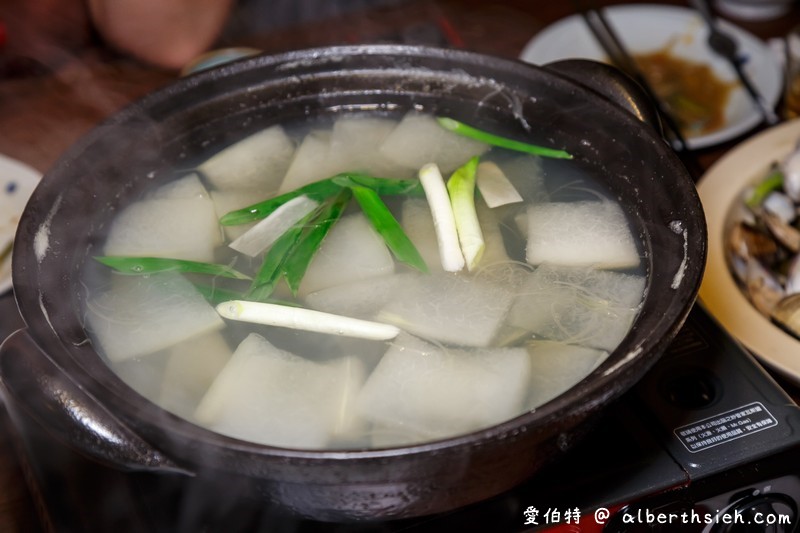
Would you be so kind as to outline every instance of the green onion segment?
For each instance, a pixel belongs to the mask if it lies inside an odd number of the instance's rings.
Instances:
[[[437,120],[441,126],[450,131],[463,136],[491,145],[511,150],[545,157],[563,159],[572,159],[573,155],[563,150],[549,148],[522,142],[495,135],[472,127],[456,120],[444,117],[438,117]]]

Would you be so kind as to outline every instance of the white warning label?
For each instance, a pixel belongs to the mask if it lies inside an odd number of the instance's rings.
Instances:
[[[698,452],[778,425],[776,418],[759,402],[755,402],[675,429],[674,433],[687,449],[691,452]]]

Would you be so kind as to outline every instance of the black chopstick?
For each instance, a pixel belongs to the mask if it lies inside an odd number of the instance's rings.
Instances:
[[[748,76],[743,67],[745,60],[740,56],[738,44],[735,38],[727,32],[719,27],[718,22],[711,9],[708,0],[689,0],[689,4],[698,12],[704,20],[709,33],[707,39],[707,43],[713,52],[726,60],[733,69],[754,105],[760,112],[765,122],[769,125],[776,125],[780,120],[772,106],[768,103]]]
[[[635,80],[645,91],[652,100],[669,131],[675,138],[679,150],[683,151],[688,150],[688,145],[677,124],[663,105],[650,85],[633,60],[600,10],[594,9],[580,12],[590,30],[608,55],[613,64]]]
[[[632,58],[601,10],[592,7],[584,9],[580,0],[573,0],[580,14],[595,38],[606,53],[613,64],[639,84],[653,103],[664,125],[677,145],[676,151],[695,180],[699,179],[704,170],[690,148],[677,123],[666,108]]]

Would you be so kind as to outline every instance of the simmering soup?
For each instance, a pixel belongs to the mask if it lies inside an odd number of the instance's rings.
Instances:
[[[623,339],[637,315],[645,288],[641,247],[619,203],[561,151],[538,155],[510,149],[462,124],[415,112],[399,118],[347,115],[316,123],[274,125],[220,150],[122,209],[112,221],[102,253],[86,270],[86,323],[94,345],[124,382],[161,407],[215,432],[262,444],[303,449],[349,449],[406,445],[455,436],[501,423],[555,398],[591,373]]]

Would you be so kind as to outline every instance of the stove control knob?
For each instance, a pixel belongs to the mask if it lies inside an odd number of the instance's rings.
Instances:
[[[778,493],[761,493],[744,496],[734,501],[722,512],[716,518],[714,527],[709,530],[715,533],[773,533],[794,532],[798,524],[798,506],[794,499],[786,495]]]

